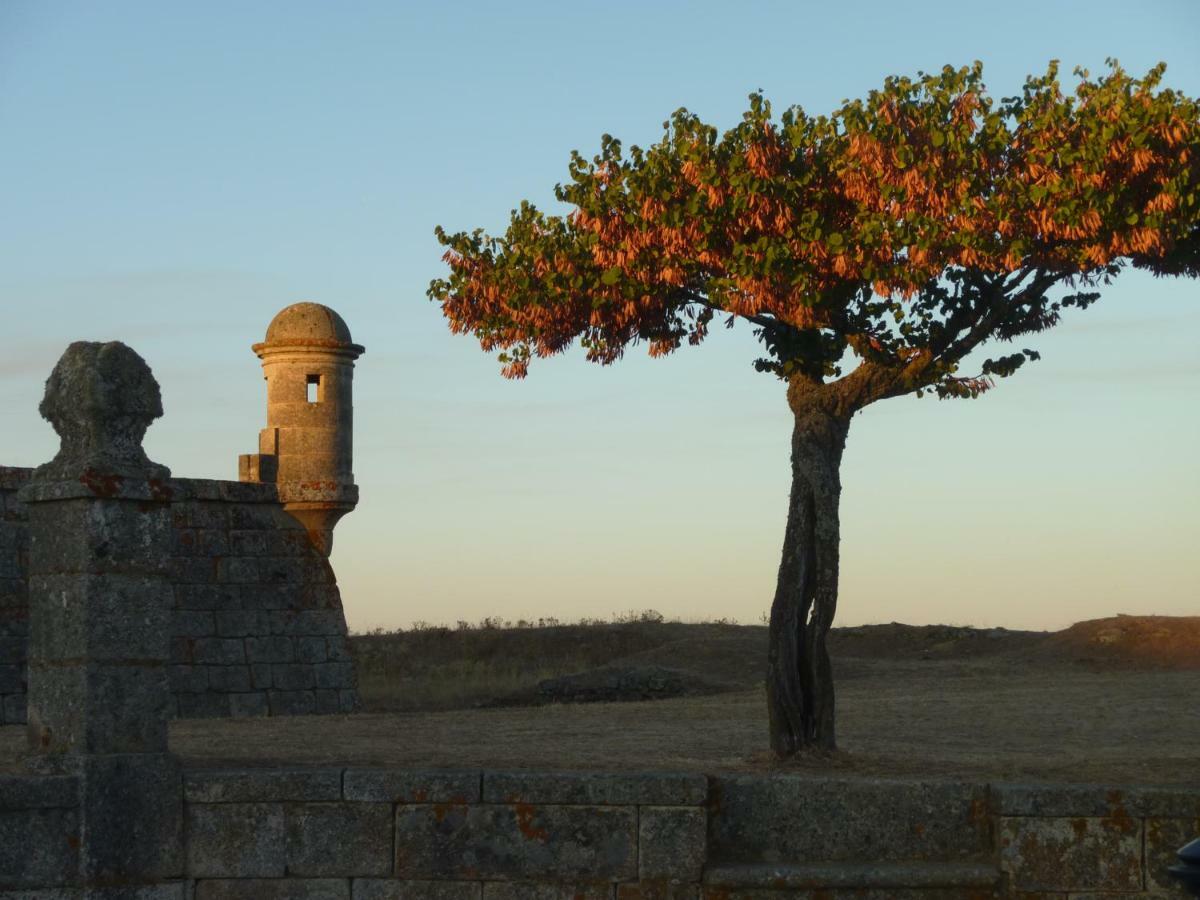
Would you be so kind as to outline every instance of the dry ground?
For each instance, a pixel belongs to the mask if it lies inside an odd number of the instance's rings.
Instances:
[[[1121,617],[1050,634],[893,625],[841,630],[834,642],[840,752],[832,757],[801,759],[782,768],[850,774],[918,775],[1010,780],[1200,784],[1200,619],[1137,619]],[[432,767],[762,770],[781,769],[766,753],[765,710],[758,678],[763,630],[720,625],[684,626],[663,623],[660,642],[644,634],[599,635],[612,652],[582,653],[589,665],[689,665],[731,683],[729,692],[652,701],[364,713],[352,716],[174,722],[171,745],[190,764],[369,764]],[[483,636],[496,647],[473,662],[477,674],[486,672],[489,657],[515,674],[502,688],[523,690],[522,679],[558,670],[548,636],[508,632]],[[0,759],[15,764],[23,737],[21,728],[0,729]],[[446,672],[463,671],[462,660],[441,656]],[[398,705],[395,695],[366,698],[384,708]],[[374,670],[368,658],[363,680],[369,684]],[[480,702],[478,685],[465,692]],[[568,644],[587,640],[572,633]],[[452,706],[463,699],[450,691]]]

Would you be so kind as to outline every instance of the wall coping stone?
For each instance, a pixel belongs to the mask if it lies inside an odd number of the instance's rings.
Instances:
[[[1158,786],[1142,785],[1066,784],[1039,784],[995,783],[991,785],[992,810],[1001,816],[1072,817],[1106,817],[1115,816],[1200,818],[1200,785]]]
[[[184,777],[184,799],[192,803],[231,803],[299,801],[337,801],[342,799],[342,770],[337,768],[297,769],[188,770]]]
[[[350,768],[345,771],[343,781],[343,797],[349,801],[384,802],[408,804],[419,803],[478,803],[481,799],[481,772],[477,770],[458,770],[371,768]]]
[[[10,491],[18,489],[23,486],[31,479],[34,468],[14,467],[0,465],[0,490]]]
[[[861,863],[757,864],[710,865],[704,873],[704,884],[720,886],[783,889],[839,888],[988,888],[996,885],[1000,877],[999,867],[992,863],[932,862]]]
[[[18,775],[0,774],[0,810],[17,810],[59,808],[76,808],[79,804],[79,778],[74,775]]]
[[[483,776],[483,801],[490,803],[523,803],[682,806],[699,806],[707,803],[708,777],[702,774],[666,772],[562,771],[556,772],[517,771],[484,771]]]

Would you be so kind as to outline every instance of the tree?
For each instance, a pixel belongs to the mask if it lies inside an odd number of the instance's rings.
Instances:
[[[1021,345],[966,375],[959,367],[985,341],[1009,342],[1054,326],[1064,312],[1091,306],[1102,287],[1129,265],[1165,275],[1200,275],[1200,108],[1197,101],[1161,86],[1164,64],[1135,79],[1113,62],[1097,80],[1077,68],[1074,93],[1064,94],[1053,62],[1044,76],[1027,78],[1022,94],[995,102],[986,92],[981,65],[890,79],[864,100],[847,101],[831,115],[812,118],[793,106],[776,121],[761,93],[752,94],[743,121],[722,135],[683,108],[671,117],[662,140],[645,150],[605,135],[594,159],[572,153],[569,183],[555,188],[558,200],[574,207],[567,215],[548,215],[523,202],[502,237],[437,229],[450,274],[428,288],[456,333],[473,333],[485,350],[500,350],[504,376],[523,378],[532,359],[561,353],[578,340],[589,360],[605,365],[619,359],[628,346],[646,341],[653,357],[702,342],[715,316],[750,322],[766,353],[753,365],[783,380],[795,422],[791,446],[792,483],[781,563],[770,618],[767,692],[772,750],[783,758],[805,747],[834,748],[834,693],[826,637],[837,609],[840,464],[851,416],[873,402],[912,393],[974,399],[1039,355]]]

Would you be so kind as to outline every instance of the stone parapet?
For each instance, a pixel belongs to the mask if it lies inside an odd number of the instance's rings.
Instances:
[[[186,889],[190,898],[344,898],[348,900],[528,900],[572,898],[654,900],[1085,900],[1182,896],[1164,873],[1175,849],[1200,832],[1200,788],[983,784],[756,774],[488,771],[453,769],[307,767],[188,770],[181,787],[186,814]],[[69,778],[0,778],[0,900],[12,900],[40,886],[55,865],[69,864],[78,786]],[[982,852],[977,855],[957,838],[961,798],[982,799]],[[795,833],[786,846],[769,828],[753,843],[755,825],[786,814]],[[854,859],[822,843],[828,830],[860,850]],[[759,806],[721,800],[738,793],[763,798]],[[842,795],[844,806],[800,800]],[[935,837],[922,843],[916,824]]]

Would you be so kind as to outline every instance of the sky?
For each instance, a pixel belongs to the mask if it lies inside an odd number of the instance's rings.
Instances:
[[[432,228],[501,230],[522,198],[551,209],[572,149],[594,154],[603,132],[647,146],[681,105],[722,129],[738,122],[751,90],[818,115],[878,87],[886,76],[981,61],[993,97],[1009,96],[1053,59],[1099,71],[1110,56],[1137,74],[1166,60],[1168,86],[1200,96],[1200,4],[1192,0],[1010,0],[1006,2],[460,2],[88,2],[2,0],[0,13],[0,464],[36,466],[53,456],[58,440],[36,411],[45,379],[69,341],[122,339],[148,360],[162,386],[166,415],[147,433],[147,452],[182,477],[237,478],[237,454],[254,451],[265,419],[265,385],[251,349],[279,308],[306,299],[334,307],[367,350],[355,371],[355,470],[361,505],[338,525],[333,558],[352,630],[499,618],[570,620],[652,608],[674,618],[761,621],[772,599],[786,511],[790,419],[781,382],[751,369],[759,350],[748,328],[717,330],[703,346],[654,361],[639,347],[611,368],[587,364],[578,352],[534,364],[525,382],[508,382],[472,338],[452,335],[425,288],[445,271]],[[1125,273],[1095,307],[1026,342],[1043,356],[976,402],[902,398],[876,404],[854,417],[843,465],[840,625],[897,621],[1043,629],[1115,614],[1199,614],[1200,459],[1200,284]]]

